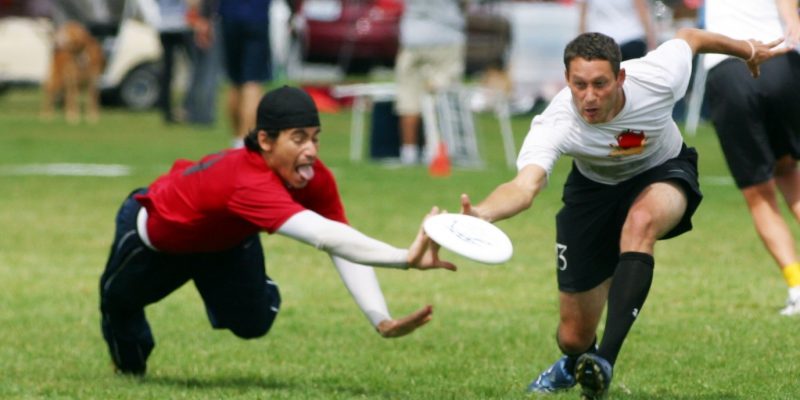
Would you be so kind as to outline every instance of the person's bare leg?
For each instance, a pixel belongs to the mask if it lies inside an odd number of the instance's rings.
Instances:
[[[234,138],[238,138],[238,134],[241,130],[239,112],[241,101],[241,91],[239,86],[233,85],[229,88],[227,102],[227,112],[229,120],[231,124],[231,131]]]
[[[243,139],[249,131],[255,128],[256,122],[257,108],[260,100],[263,94],[263,89],[261,83],[257,82],[246,82],[241,86],[240,91],[239,118],[239,123],[237,132],[239,139]]]
[[[780,266],[786,265],[796,261],[796,254],[790,230],[782,216],[777,202],[776,183],[774,178],[762,183],[746,187],[741,190],[746,202],[757,232],[766,247],[776,262]]]
[[[791,315],[800,314],[800,263],[798,259],[796,246],[788,224],[777,209],[777,200],[775,200],[775,210],[784,226],[769,227],[761,227],[767,230],[772,229],[772,242],[773,248],[767,247],[775,259],[789,288],[787,304],[780,314]],[[774,173],[774,184],[781,193],[784,200],[794,216],[796,221],[800,221],[800,171],[797,167],[797,161],[787,154],[777,161]],[[757,218],[765,218],[774,217],[773,212],[762,211],[764,215]],[[752,197],[756,197],[759,191],[752,191],[747,193]],[[751,208],[751,214],[755,222],[756,217]],[[769,195],[768,191],[761,196]],[[758,202],[753,198],[754,203]]]
[[[787,155],[778,160],[775,170],[775,182],[783,197],[787,205],[794,215],[796,220],[800,222],[800,170],[797,165],[797,161]]]
[[[557,340],[559,348],[566,354],[579,354],[586,351],[595,341],[597,328],[605,305],[612,279],[608,279],[596,287],[587,291],[578,293],[560,292],[559,296],[560,314],[560,320],[557,333]]]
[[[400,157],[402,164],[415,164],[419,161],[418,146],[418,135],[421,118],[419,114],[406,114],[400,116],[400,136],[401,142]]]
[[[687,207],[687,198],[680,186],[673,182],[658,182],[650,185],[641,192],[631,206],[622,229],[620,243],[620,257],[608,295],[608,309],[603,337],[597,353],[613,365],[628,333],[646,300],[652,280],[654,264],[653,254],[656,241],[675,227],[684,215]]]
[[[626,337],[641,311],[649,292],[653,277],[654,262],[653,253],[656,240],[666,234],[678,224],[686,211],[688,202],[684,190],[675,182],[658,182],[650,185],[639,194],[629,210],[621,232],[619,261],[615,270],[608,292],[606,320],[602,338],[596,354],[585,354],[578,358],[575,370],[575,378],[580,385],[583,398],[602,398],[609,388],[613,375],[613,367]]]
[[[560,319],[556,336],[557,345],[564,355],[539,375],[528,387],[528,392],[541,393],[548,393],[568,389],[575,385],[574,369],[578,358],[585,353],[595,351],[596,337],[596,330],[605,305],[611,280],[608,279],[596,287],[587,291],[574,293],[561,291],[559,295]]]

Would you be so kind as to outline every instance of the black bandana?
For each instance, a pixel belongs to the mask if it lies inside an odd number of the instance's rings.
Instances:
[[[261,100],[258,106],[257,113],[256,129],[271,130],[279,131],[285,129],[320,126],[319,115],[315,104],[311,97],[303,90],[295,87],[284,86],[268,92]]]

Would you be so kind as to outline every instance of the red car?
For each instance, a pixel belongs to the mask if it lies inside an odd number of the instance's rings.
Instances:
[[[293,33],[300,47],[302,56],[305,61],[335,63],[347,70],[356,70],[375,65],[393,65],[398,48],[399,23],[403,7],[402,0],[302,0],[295,14]]]
[[[374,65],[393,66],[398,49],[399,24],[403,9],[403,0],[298,0],[292,29],[295,42],[300,48],[301,57],[305,61],[334,63],[349,71],[363,71]],[[502,17],[484,13],[471,13],[467,19],[467,72],[476,71],[489,65],[503,63],[510,41],[510,23]]]

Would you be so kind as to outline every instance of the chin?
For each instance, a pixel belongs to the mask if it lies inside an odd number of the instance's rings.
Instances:
[[[310,181],[299,181],[293,184],[290,184],[291,187],[297,189],[301,189],[307,186],[309,182]]]

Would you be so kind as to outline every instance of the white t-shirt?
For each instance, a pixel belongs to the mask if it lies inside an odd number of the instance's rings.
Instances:
[[[721,0],[705,0],[705,24],[706,30],[722,34],[739,40],[754,39],[767,43],[784,36],[784,29],[774,0],[741,0],[737,1]],[[705,54],[703,63],[706,69],[709,69],[731,56],[719,54]]]
[[[457,45],[465,44],[466,39],[465,26],[466,22],[458,1],[452,0],[404,0],[404,10],[400,25],[400,45],[405,48],[418,47]]]
[[[532,163],[539,166],[550,174],[558,158],[562,155],[572,156],[579,171],[590,180],[605,184],[617,184],[677,156],[684,140],[672,116],[673,104],[685,95],[691,73],[692,52],[686,41],[675,39],[666,42],[642,58],[625,61],[620,66],[626,70],[626,78],[624,83],[625,103],[620,113],[607,123],[589,124],[581,117],[573,102],[569,87],[563,89],[552,101],[543,113],[534,118],[517,160],[518,170]]]
[[[645,30],[636,10],[632,0],[583,0],[586,4],[586,31],[603,33],[612,38],[619,44],[623,44],[633,40],[645,38]]]

